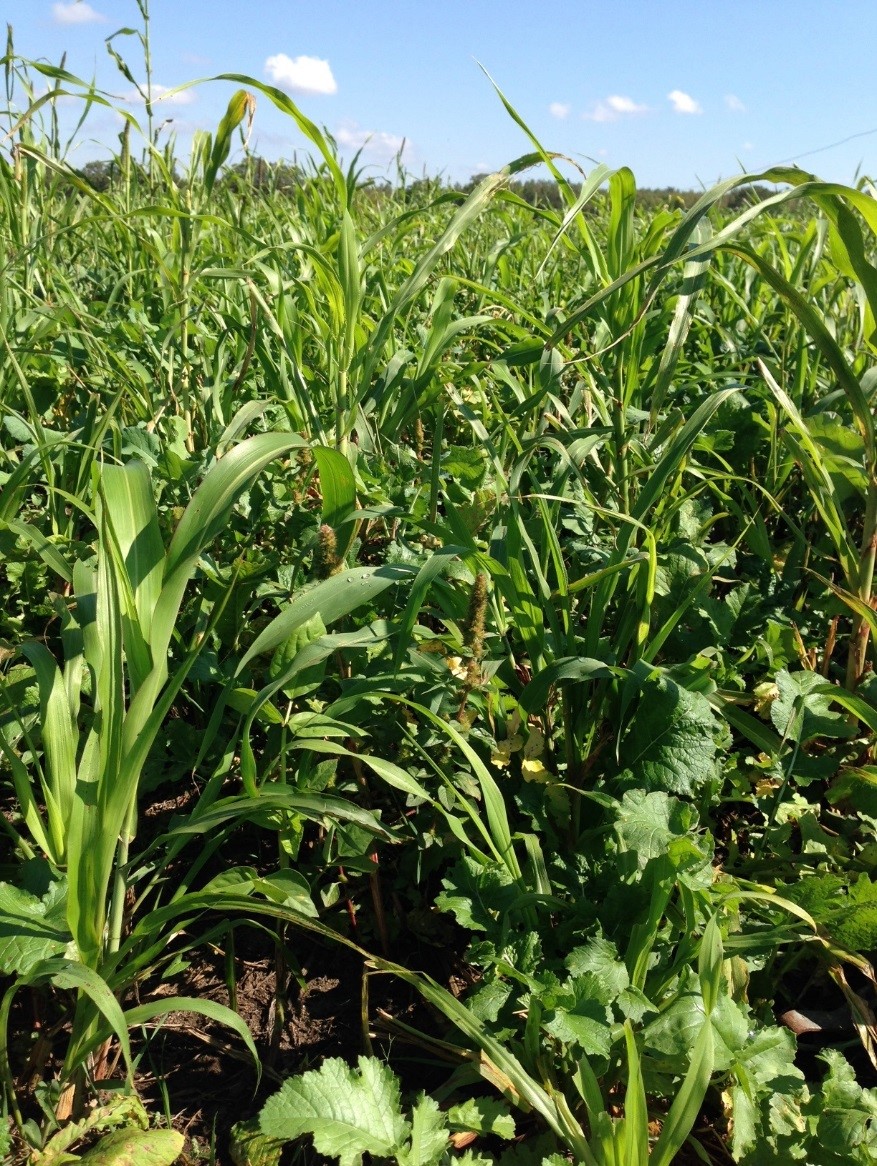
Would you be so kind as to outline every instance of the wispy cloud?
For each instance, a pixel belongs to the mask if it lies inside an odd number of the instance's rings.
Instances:
[[[673,89],[667,96],[675,112],[679,114],[698,114],[702,113],[702,109],[698,102],[688,94],[678,89]]]
[[[622,117],[639,115],[648,112],[648,106],[636,103],[630,97],[619,95],[612,95],[598,101],[587,111],[582,114],[583,119],[598,122],[613,122]]]
[[[362,150],[364,155],[373,162],[389,162],[402,151],[403,159],[411,147],[411,143],[402,136],[390,133],[363,129],[356,123],[347,123],[339,128],[334,135],[339,146],[348,150]]]
[[[267,58],[264,68],[269,79],[280,88],[292,93],[330,95],[337,92],[337,84],[330,67],[328,60],[302,55],[292,58],[282,52]]]
[[[560,120],[566,119],[571,112],[571,108],[570,104],[561,102],[552,102],[549,106],[549,111],[552,116]]]
[[[83,0],[69,0],[69,2],[55,2],[52,7],[53,19],[56,24],[67,25],[94,23],[100,23],[105,21],[106,17],[97,11],[89,4]]]
[[[725,96],[725,104],[728,110],[735,112],[746,112],[746,107],[740,98],[733,94],[729,94]]]

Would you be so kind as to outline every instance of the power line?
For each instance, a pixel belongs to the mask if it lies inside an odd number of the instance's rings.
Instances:
[[[835,142],[786,158],[775,164],[780,165],[793,162],[799,159],[804,158],[830,150],[856,139],[875,134],[877,134],[877,127],[864,131],[855,133]]]

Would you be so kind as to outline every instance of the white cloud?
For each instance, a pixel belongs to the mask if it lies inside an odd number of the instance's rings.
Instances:
[[[390,133],[364,130],[355,123],[349,123],[339,128],[334,136],[339,146],[343,149],[356,151],[362,149],[365,157],[374,162],[390,162],[402,151],[403,159],[410,149],[410,142],[404,137]]]
[[[323,59],[302,55],[293,59],[282,52],[267,58],[264,69],[271,81],[279,87],[292,93],[332,95],[337,92],[337,85],[328,61]]]
[[[648,112],[648,106],[638,104],[628,97],[620,95],[611,95],[595,103],[590,110],[582,114],[583,119],[598,122],[613,122],[624,116],[630,116],[642,114]]]
[[[725,104],[728,109],[733,112],[746,112],[746,107],[739,97],[733,94],[729,94],[725,96]]]
[[[570,104],[561,102],[552,102],[549,106],[549,111],[552,116],[558,119],[562,120],[568,117],[571,110]]]
[[[53,4],[52,10],[54,23],[64,25],[69,25],[104,22],[106,17],[99,13],[83,0],[69,0],[69,2],[58,2]]]
[[[184,106],[193,104],[196,99],[193,89],[174,93],[170,96],[165,96],[171,92],[171,87],[152,83],[152,96],[153,104],[161,103],[165,106]],[[132,104],[141,103],[143,99],[137,89],[132,89],[123,94],[123,101]],[[145,93],[145,83],[143,87]]]
[[[686,93],[678,89],[675,89],[667,94],[667,99],[671,102],[674,112],[681,114],[698,114],[702,113],[702,108],[696,100]]]
[[[750,151],[754,149],[754,145],[751,141],[747,141],[743,143],[743,150]]]

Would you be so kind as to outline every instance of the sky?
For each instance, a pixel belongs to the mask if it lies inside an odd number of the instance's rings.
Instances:
[[[398,154],[410,176],[440,176],[456,182],[497,169],[532,149],[526,137],[502,106],[490,77],[547,149],[566,155],[587,172],[596,162],[632,168],[640,186],[698,189],[739,173],[792,162],[831,181],[854,182],[858,175],[877,176],[877,106],[873,99],[873,63],[877,40],[877,2],[871,0],[514,0],[149,0],[150,36],[156,92],[224,72],[241,73],[284,90],[307,117],[330,131],[347,160],[362,146],[361,160],[376,179],[395,177]],[[137,0],[3,0],[0,11],[13,30],[15,53],[57,65],[65,52],[67,69],[126,102],[126,108],[142,121],[136,93],[107,53],[105,41],[120,28],[143,29]],[[176,133],[178,154],[186,155],[195,129],[214,130],[237,85],[207,80],[156,105],[163,134]],[[249,148],[269,159],[301,157],[306,145],[292,120],[259,94]],[[105,155],[116,143],[120,119],[105,108],[91,113],[69,158],[74,166]],[[142,48],[136,36],[122,34],[112,41],[138,82],[144,77]],[[66,99],[59,114],[72,127],[78,106]]]

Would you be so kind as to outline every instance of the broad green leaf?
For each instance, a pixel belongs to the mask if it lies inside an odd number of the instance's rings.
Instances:
[[[572,1053],[578,1057],[582,1053],[588,1056],[608,1057],[612,1044],[610,1011],[596,999],[579,999],[569,1008],[557,1007],[542,1026],[564,1046],[578,1046]]]
[[[71,938],[66,925],[66,887],[63,881],[52,882],[46,893],[41,899],[7,883],[0,883],[0,974],[8,976],[27,973],[43,960],[63,954]]]
[[[483,1134],[493,1134],[506,1140],[510,1140],[515,1136],[516,1128],[515,1121],[506,1102],[492,1098],[472,1098],[450,1107],[446,1114],[450,1130],[473,1131]]]
[[[441,1161],[442,1156],[448,1145],[448,1128],[445,1116],[439,1109],[438,1105],[433,1098],[421,1093],[411,1110],[411,1123],[410,1144],[402,1148],[396,1155],[399,1166],[432,1166]]]
[[[312,451],[319,471],[322,500],[321,521],[334,529],[337,539],[337,552],[342,563],[355,534],[356,522],[350,518],[356,509],[356,485],[353,471],[347,457],[335,450],[322,446],[313,446]]]
[[[590,940],[586,945],[574,948],[564,961],[566,967],[574,978],[587,975],[591,976],[602,988],[601,1003],[608,1004],[629,987],[630,981],[626,966],[620,958],[615,944],[601,937]]]
[[[649,679],[643,687],[635,713],[622,738],[619,753],[622,781],[641,789],[691,795],[716,775],[716,751],[713,716],[707,699],[699,693],[690,692],[666,678]]]
[[[697,817],[692,807],[662,792],[648,792],[641,790],[631,790],[625,794],[619,806],[615,828],[622,852],[628,852],[633,855],[639,868],[643,868],[649,861],[667,854],[674,840],[689,837],[696,825]],[[704,862],[709,857],[704,853]]]
[[[259,654],[273,650],[301,627],[318,614],[326,626],[371,601],[388,587],[411,577],[412,572],[405,567],[387,566],[376,568],[353,568],[338,575],[322,581],[299,593],[293,600],[256,638],[242,658],[237,669],[237,675]]]
[[[300,650],[326,633],[326,628],[318,611],[304,624],[294,630],[275,650],[269,665],[268,674],[272,681],[281,676],[295,659]],[[318,682],[324,670],[319,664],[296,674],[297,683],[284,684],[282,690],[287,699],[293,700],[310,686],[310,682],[314,681]]]
[[[359,1166],[365,1153],[382,1158],[395,1157],[402,1149],[412,1129],[401,1113],[400,1083],[389,1068],[374,1058],[360,1056],[357,1071],[338,1058],[327,1059],[320,1068],[286,1081],[279,1091],[266,1102],[259,1117],[261,1131],[272,1137],[289,1141],[310,1134],[318,1153],[338,1159],[340,1166]]]
[[[771,720],[778,733],[793,742],[803,742],[818,738],[847,738],[854,732],[848,720],[842,713],[832,709],[832,694],[826,691],[828,687],[820,674],[811,671],[789,672],[784,669],[776,673],[777,698],[771,702],[770,709]]]

